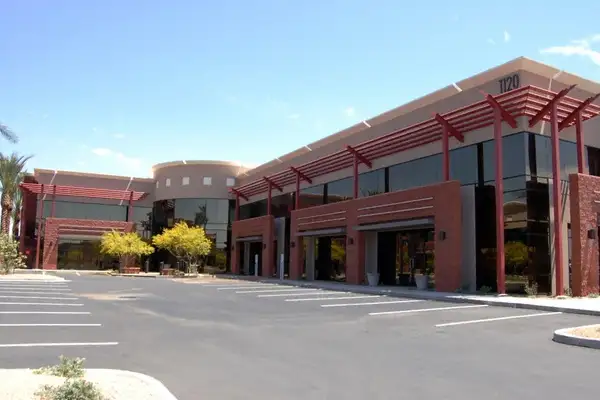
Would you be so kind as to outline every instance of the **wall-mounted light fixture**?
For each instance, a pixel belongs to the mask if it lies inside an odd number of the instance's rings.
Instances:
[[[295,241],[291,241],[290,246],[292,248],[296,247],[295,246]]]
[[[354,243],[354,239],[351,237],[348,238],[348,243],[349,245],[353,245]]]
[[[440,241],[444,241],[446,239],[447,235],[446,231],[439,231],[438,234],[438,238]]]
[[[597,239],[597,230],[595,229],[590,229],[587,231],[587,235],[588,239],[592,239],[593,240]]]
[[[263,244],[263,249],[266,249],[267,247],[267,246],[264,242]]]

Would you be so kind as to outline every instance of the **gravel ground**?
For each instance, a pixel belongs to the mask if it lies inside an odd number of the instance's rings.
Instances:
[[[570,334],[587,338],[598,339],[600,339],[600,325],[594,325],[596,326],[591,326],[579,328],[576,328],[568,332]]]
[[[107,400],[177,400],[159,381],[146,375],[126,371],[103,369],[86,369],[85,379],[97,384]],[[35,393],[44,385],[59,385],[66,379],[49,375],[35,375],[31,369],[0,369],[0,400],[37,400]]]

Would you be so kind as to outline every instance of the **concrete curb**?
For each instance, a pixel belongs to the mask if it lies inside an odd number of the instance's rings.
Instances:
[[[124,277],[137,278],[156,278],[160,276],[158,275],[145,275],[139,274],[108,274],[108,276]]]
[[[143,382],[147,385],[155,388],[155,392],[160,400],[178,400],[168,389],[164,384],[155,378],[144,374],[126,370],[104,369],[92,369],[98,371],[111,371],[121,373],[119,374],[129,375],[138,379]]]
[[[553,337],[553,341],[563,344],[568,345],[590,348],[596,349],[600,350],[600,339],[588,338],[583,337],[574,335],[569,333],[568,332],[574,329],[600,326],[599,324],[583,326],[560,329],[555,331]]]
[[[260,279],[252,277],[229,275],[223,275],[221,278],[241,280],[264,283],[276,283],[282,285],[294,286],[310,288],[319,288],[332,291],[343,291],[364,294],[383,295],[391,297],[427,300],[455,303],[482,304],[490,306],[543,311],[595,316],[600,316],[600,310],[581,309],[569,307],[522,303],[474,298],[463,295],[441,295],[437,292],[417,291],[417,290],[400,293],[368,286],[360,287],[353,286],[348,288],[338,287],[333,287],[307,282],[264,278]]]

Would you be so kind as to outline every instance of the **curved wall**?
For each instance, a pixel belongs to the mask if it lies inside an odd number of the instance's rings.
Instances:
[[[246,169],[235,163],[219,161],[177,161],[154,165],[153,172],[155,181],[154,196],[155,201],[175,199],[193,198],[218,199],[229,199],[229,189],[237,184],[237,176]]]

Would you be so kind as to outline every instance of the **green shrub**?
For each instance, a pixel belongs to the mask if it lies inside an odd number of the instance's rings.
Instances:
[[[93,383],[80,379],[73,380],[69,379],[62,384],[62,385],[54,387],[49,385],[44,385],[36,394],[39,400],[107,400]]]
[[[43,374],[57,376],[67,378],[80,378],[84,376],[84,370],[83,366],[85,359],[81,358],[71,358],[65,357],[61,355],[58,360],[60,360],[58,365],[42,367],[33,371],[36,374]]]

